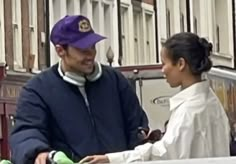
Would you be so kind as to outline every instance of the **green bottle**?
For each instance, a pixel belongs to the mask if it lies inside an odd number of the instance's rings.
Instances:
[[[8,160],[1,160],[0,164],[13,164]]]
[[[58,164],[74,164],[74,162],[65,155],[66,154],[60,151],[59,151],[57,152],[56,153],[53,158],[53,161],[57,163]]]

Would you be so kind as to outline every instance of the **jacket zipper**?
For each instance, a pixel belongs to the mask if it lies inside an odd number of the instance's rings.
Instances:
[[[98,136],[96,127],[92,112],[91,111],[90,105],[88,99],[85,89],[86,88],[79,88],[79,90],[82,95],[84,99],[84,102],[88,111],[90,118],[91,123],[94,131],[97,142],[103,145],[104,149],[105,148],[105,144],[104,146],[103,143]],[[85,90],[82,90],[83,89]]]
[[[87,109],[90,117],[90,120],[94,129],[95,129],[95,122],[93,118],[89,103],[85,88],[86,87],[80,87],[78,88],[82,96]]]

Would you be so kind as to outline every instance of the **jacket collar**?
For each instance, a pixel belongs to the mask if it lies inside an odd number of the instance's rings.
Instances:
[[[203,92],[208,92],[210,85],[209,86],[209,81],[205,80],[200,82],[199,82],[192,85],[187,88],[184,89],[172,97],[170,99],[170,111],[172,111],[182,104],[183,103],[194,96]]]

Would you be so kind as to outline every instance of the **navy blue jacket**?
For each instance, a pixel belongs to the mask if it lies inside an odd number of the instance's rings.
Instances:
[[[106,66],[102,66],[103,72],[102,76],[96,82],[86,82],[85,88],[90,106],[90,110],[88,110],[83,97],[79,91],[77,86],[65,82],[59,74],[57,70],[58,65],[54,65],[53,67],[35,76],[23,87],[18,101],[16,113],[16,123],[10,137],[10,143],[12,154],[12,159],[15,164],[33,164],[38,153],[45,151],[56,150],[65,152],[70,158],[76,162],[87,155],[100,154],[111,152],[123,151],[129,149],[133,149],[139,142],[137,132],[139,126],[148,127],[148,121],[145,113],[140,106],[138,99],[134,91],[129,84],[126,78],[118,71]]]

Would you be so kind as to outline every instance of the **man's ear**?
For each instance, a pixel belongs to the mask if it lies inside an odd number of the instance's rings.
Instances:
[[[177,64],[178,64],[179,71],[183,71],[185,68],[187,63],[186,62],[184,58],[180,58]]]
[[[60,45],[56,45],[55,48],[56,51],[59,57],[62,58],[65,56],[66,52],[67,51],[63,48],[64,47]]]

